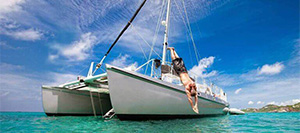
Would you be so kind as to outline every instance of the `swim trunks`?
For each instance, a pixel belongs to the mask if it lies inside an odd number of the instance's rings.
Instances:
[[[179,76],[180,74],[185,72],[186,74],[187,72],[187,71],[184,63],[182,59],[183,58],[177,58],[173,60],[172,61],[174,70],[176,71]]]

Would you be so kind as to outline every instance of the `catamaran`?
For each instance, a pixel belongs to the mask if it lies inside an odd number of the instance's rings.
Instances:
[[[96,114],[116,115],[120,120],[133,119],[153,119],[176,118],[191,118],[214,115],[222,115],[227,114],[226,108],[229,107],[226,94],[222,89],[208,82],[204,78],[195,77],[198,94],[198,103],[199,113],[195,113],[190,106],[183,86],[178,75],[174,70],[170,62],[166,61],[167,48],[168,42],[168,35],[171,0],[164,1],[162,7],[166,7],[166,20],[161,22],[165,27],[163,47],[162,59],[150,59],[145,63],[136,69],[132,69],[130,70],[106,64],[106,73],[95,75],[94,74],[102,65],[107,56],[123,34],[128,28],[144,5],[147,0],[144,0],[136,11],[133,16],[115,40],[109,49],[98,64],[93,72],[93,63],[92,63],[87,77],[80,78],[75,81],[61,85],[52,87],[44,86],[42,87],[43,93],[43,104],[45,112],[49,115],[70,114]],[[138,73],[141,68],[150,65],[148,64],[152,63],[150,75]]]

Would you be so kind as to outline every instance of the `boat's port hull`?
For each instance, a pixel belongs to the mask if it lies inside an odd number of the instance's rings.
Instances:
[[[108,75],[108,79],[110,91],[110,96],[113,108],[118,118],[123,119],[127,119],[144,118],[146,117],[150,119],[155,118],[194,118],[195,116],[202,117],[202,116],[221,115],[225,114],[223,110],[228,105],[219,101],[212,99],[206,98],[199,96],[198,103],[199,114],[195,113],[192,109],[188,100],[185,92],[183,87],[176,85],[172,84],[140,74],[117,68],[108,68],[107,71]]]
[[[87,116],[94,115],[93,110],[90,94],[90,92],[86,91],[82,91],[65,89],[61,89],[53,87],[42,87],[42,95],[43,107],[46,114],[46,115],[51,116]],[[96,92],[92,93],[92,94],[95,110],[97,115],[102,115],[104,114],[112,108],[109,96],[109,94],[103,93],[94,93]]]

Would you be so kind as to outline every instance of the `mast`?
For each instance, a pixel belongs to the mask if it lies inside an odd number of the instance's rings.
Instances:
[[[168,3],[167,8],[166,18],[165,23],[165,25],[166,29],[165,27],[164,37],[163,50],[162,61],[162,65],[165,65],[166,57],[166,53],[168,42],[168,38],[169,22],[169,18],[170,12],[171,0],[167,0]]]

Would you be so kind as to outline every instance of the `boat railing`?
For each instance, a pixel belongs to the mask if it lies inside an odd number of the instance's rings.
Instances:
[[[190,74],[191,72],[192,77],[195,81],[197,85],[198,91],[203,93],[207,95],[207,98],[214,99],[222,101],[227,101],[226,95],[223,90],[223,89],[219,87],[209,80],[207,80],[197,74],[193,72],[189,71]],[[162,74],[156,71],[155,64],[155,59],[150,59],[152,60],[148,60],[147,62],[140,66],[136,69],[134,70],[136,71],[140,70],[143,67],[149,64],[150,63],[152,63],[151,68],[150,76],[156,78],[158,78],[167,82],[174,83],[172,84],[182,85],[178,76],[175,76],[177,75],[172,72],[175,72],[171,70],[170,73],[164,74]],[[171,66],[172,62],[165,62],[165,66],[166,65],[170,66],[171,69],[173,69],[172,64]]]
[[[223,89],[216,85],[212,82],[209,80],[207,80],[197,74],[193,72],[189,71],[195,80],[195,81],[198,85],[197,88],[199,88],[198,91],[202,92],[218,99],[223,99],[220,101],[227,101],[226,95],[223,90]]]

